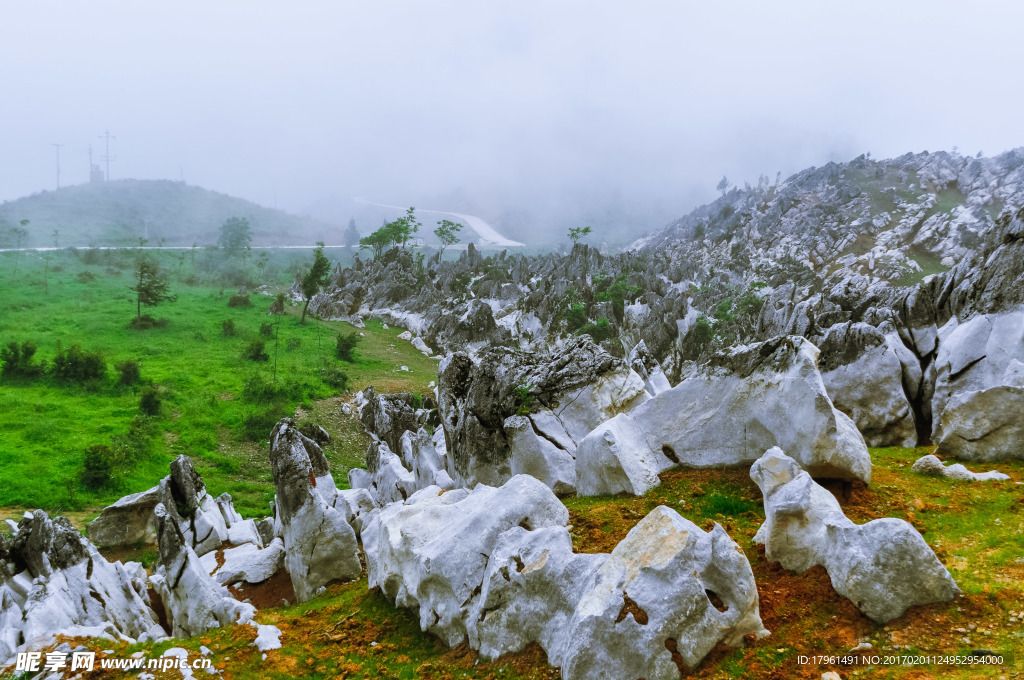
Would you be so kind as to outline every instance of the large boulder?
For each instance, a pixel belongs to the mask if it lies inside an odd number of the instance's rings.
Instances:
[[[529,417],[538,433],[559,432],[548,439],[572,455],[576,446],[595,426],[619,413],[627,411],[649,398],[640,376],[584,335],[573,339],[560,348],[548,354],[522,352],[502,347],[488,348],[475,362],[468,354],[457,352],[446,357],[440,365],[438,389],[439,405],[449,458],[448,471],[456,482],[466,487],[479,483],[499,486],[512,476],[512,436],[504,427],[507,418],[516,415]]]
[[[577,463],[578,479],[588,478],[593,459],[602,465],[613,457],[624,459],[622,439],[632,449],[642,449],[644,440],[648,450],[628,454],[637,466],[646,466],[646,471],[625,474],[632,479],[649,478],[669,461],[701,467],[752,462],[772,446],[786,447],[807,471],[816,476],[870,482],[871,463],[865,442],[850,418],[834,407],[823,385],[817,365],[818,349],[804,338],[789,336],[747,346],[714,357],[709,363],[692,368],[679,384],[633,409],[613,433],[618,452],[607,453],[613,446],[605,434],[612,426],[604,423],[589,435],[601,455],[596,458],[579,453]],[[628,488],[600,486],[586,488],[591,493],[613,493]]]
[[[957,393],[947,402],[937,426],[939,433],[937,452],[941,455],[975,461],[995,461],[1017,459],[1024,459],[1024,386],[1002,385],[981,390]]]
[[[950,600],[960,592],[950,575],[918,532],[906,521],[886,517],[859,526],[849,520],[832,494],[814,482],[798,463],[774,447],[753,464],[750,475],[762,490],[766,519],[753,540],[765,546],[766,556],[788,569],[800,572],[818,564],[825,568],[837,593],[848,598],[867,616],[881,623],[900,617],[910,606]]]
[[[640,496],[661,483],[657,474],[680,461],[668,459],[663,450],[653,449],[642,427],[632,415],[624,413],[618,415],[597,427],[581,442],[577,450],[576,464],[577,492],[581,495],[613,494],[623,492]]]
[[[683,671],[681,664],[692,669],[720,642],[733,646],[740,644],[745,634],[767,635],[759,615],[758,592],[749,562],[738,545],[717,524],[707,533],[669,508],[660,506],[641,520],[617,546],[598,569],[592,588],[581,597],[565,632],[566,646],[559,660],[565,679],[644,677],[650,680],[675,680]],[[718,596],[721,608],[709,598]]]
[[[912,410],[903,388],[903,368],[897,351],[888,344],[889,337],[879,329],[865,323],[849,322],[832,326],[818,343],[820,351],[819,368],[824,386],[835,407],[851,418],[869,446],[914,446],[917,442],[917,431]]]
[[[400,606],[418,609],[421,629],[436,635],[451,646],[461,643],[467,636],[466,618],[479,592],[488,560],[500,535],[511,528],[520,527],[531,530],[554,526],[565,526],[569,512],[548,487],[532,477],[521,475],[512,478],[499,488],[479,484],[473,491],[459,490],[446,492],[436,487],[429,487],[418,492],[405,503],[393,503],[372,514],[364,524],[362,534],[369,576],[369,587],[380,586],[385,596]]]
[[[330,505],[318,489],[328,484],[329,471],[317,470],[312,462],[320,459],[323,455],[316,443],[303,435],[289,419],[284,419],[275,426],[270,439],[271,449],[270,456],[276,491],[276,514],[281,524],[285,553],[285,566],[291,578],[297,599],[301,602],[309,600],[322,587],[334,580],[350,580],[360,577],[361,570],[355,533],[343,514]],[[329,485],[332,498],[336,493],[332,479]]]
[[[156,539],[155,532],[155,518],[153,511],[159,500],[159,486],[123,497],[112,505],[104,508],[99,517],[90,522],[86,527],[89,538],[97,547],[109,547],[135,544],[139,542],[154,543]]]
[[[994,420],[1000,420],[999,413],[1005,412],[1008,418],[1020,420],[1020,397],[999,389],[987,396],[970,394],[1001,387],[1024,388],[1024,384],[1017,377],[1017,366],[1024,363],[1024,306],[1000,313],[977,315],[953,325],[951,331],[940,342],[935,361],[935,387],[931,402],[933,417],[932,439],[937,442],[956,436],[949,430],[963,427],[970,431],[970,436],[984,437],[986,432],[986,409],[998,404],[1001,399],[1008,399],[1005,407],[997,408]],[[986,458],[976,457],[993,448],[994,441],[966,447],[962,456],[969,459],[994,460],[1005,455],[1005,448],[1001,446]],[[1019,452],[1024,441],[1018,431],[1010,446]],[[996,439],[1007,440],[1007,433],[1002,433]],[[950,442],[946,449],[957,448],[957,444]],[[947,416],[947,409],[955,412]]]
[[[554,526],[529,531],[521,527],[513,527],[499,536],[487,565],[480,596],[474,600],[467,619],[470,646],[478,650],[484,659],[494,659],[506,654],[519,652],[532,642],[540,643],[552,665],[560,665],[568,641],[569,623],[581,598],[592,589],[598,569],[608,558],[608,554],[574,554],[570,535],[566,527]]]
[[[570,495],[576,492],[576,462],[572,454],[557,442],[544,436],[541,431],[535,428],[530,417],[522,415],[514,415],[504,420],[503,428],[511,447],[510,471],[512,475],[527,474],[538,479],[560,496]]]

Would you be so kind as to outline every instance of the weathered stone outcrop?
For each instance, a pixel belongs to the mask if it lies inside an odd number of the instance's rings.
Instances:
[[[142,541],[149,543],[155,543],[155,517],[153,511],[159,500],[159,486],[147,490],[126,496],[104,509],[101,515],[87,525],[88,536],[93,543],[99,547],[130,545]]]
[[[960,593],[953,579],[918,532],[907,521],[891,518],[874,520],[863,525],[856,525],[846,517],[832,494],[817,484],[795,461],[776,447],[765,453],[751,468],[751,477],[763,491],[766,519],[753,540],[764,545],[766,556],[788,569],[800,572],[819,564],[826,569],[836,592],[848,598],[868,617],[883,623],[900,616],[911,606],[949,600]]]
[[[281,524],[285,553],[285,565],[299,601],[307,601],[323,586],[334,580],[350,580],[360,577],[361,570],[355,533],[343,514],[330,505],[322,494],[325,490],[333,500],[337,492],[330,475],[326,460],[317,444],[303,435],[289,419],[282,419],[271,432],[271,462],[276,490],[276,513]]]
[[[961,464],[953,464],[945,467],[942,462],[937,456],[929,454],[918,459],[911,468],[915,472],[930,476],[940,476],[956,481],[997,481],[1010,479],[1008,475],[995,471],[991,471],[983,473],[974,473]]]
[[[405,431],[415,431],[418,427],[416,411],[413,405],[413,396],[409,393],[398,393],[378,394],[371,386],[363,391],[364,404],[360,410],[360,420],[367,432],[385,442],[392,451],[400,451],[400,438]]]
[[[713,358],[708,364],[691,368],[679,384],[631,410],[597,426],[577,448],[577,492],[588,495],[624,492],[641,494],[658,484],[658,472],[678,463],[702,467],[752,462],[771,446],[787,446],[814,476],[870,481],[871,461],[863,438],[849,418],[832,406],[817,368],[818,351],[808,340],[791,336],[748,346]]]
[[[38,510],[22,518],[9,545],[0,539],[0,667],[13,663],[17,651],[38,649],[51,644],[57,635],[106,637],[115,640],[156,640],[165,635],[150,604],[145,570],[137,563],[108,562],[64,517],[50,518],[44,511]]]
[[[917,432],[912,409],[903,389],[903,367],[896,350],[888,344],[888,336],[880,329],[865,323],[848,322],[832,326],[818,342],[819,354],[819,368],[824,386],[835,407],[851,418],[869,446],[914,446],[917,441]]]
[[[212,579],[188,539],[182,525],[186,521],[175,506],[168,506],[161,502],[155,508],[159,561],[150,581],[163,603],[174,637],[188,637],[218,627],[251,621],[256,609],[251,605],[237,601],[226,588]]]
[[[371,587],[376,585],[399,606],[418,609],[421,627],[454,647],[465,639],[487,659],[515,652],[535,641],[546,650],[550,664],[561,666],[566,678],[619,677],[678,678],[677,656],[692,668],[719,642],[735,645],[748,633],[764,634],[753,575],[744,554],[719,525],[707,534],[668,508],[660,507],[641,521],[610,555],[575,555],[566,526],[568,513],[549,488],[530,476],[518,475],[499,488],[478,485],[472,492],[462,489],[445,492],[435,487],[421,490],[404,502],[392,504],[370,514],[362,530]],[[725,605],[724,612],[710,602],[716,595]]]
[[[648,399],[642,378],[593,342],[589,336],[580,336],[550,354],[531,354],[498,347],[487,349],[476,362],[463,352],[450,355],[441,363],[438,386],[440,410],[448,449],[449,471],[457,483],[469,486],[479,482],[498,486],[512,476],[512,438],[504,426],[506,419],[518,414],[529,417],[537,433],[572,456],[577,442],[599,423]]]
[[[627,534],[598,569],[593,586],[578,602],[565,632],[566,646],[560,665],[567,680],[601,677],[642,677],[654,680],[673,680],[681,674],[676,655],[689,669],[694,667],[720,642],[736,647],[746,634],[767,635],[759,615],[758,594],[751,567],[740,548],[717,523],[708,533],[663,505],[652,511]],[[724,610],[714,606],[708,595],[720,597]]]

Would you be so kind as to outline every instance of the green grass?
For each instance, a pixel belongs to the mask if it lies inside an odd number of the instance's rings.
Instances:
[[[300,326],[297,305],[282,317],[267,316],[270,296],[254,295],[252,308],[227,307],[232,291],[210,286],[171,285],[178,300],[145,311],[169,322],[165,327],[140,332],[126,328],[135,311],[130,273],[85,265],[67,252],[53,257],[63,270],[49,273],[48,292],[44,292],[41,257],[33,253],[21,253],[17,279],[13,279],[14,253],[0,254],[0,343],[31,341],[38,345],[37,358],[51,360],[59,342],[102,352],[108,364],[108,378],[93,388],[56,385],[51,378],[0,383],[0,507],[38,507],[52,511],[78,511],[106,504],[125,494],[149,488],[166,475],[168,462],[178,454],[192,455],[212,494],[230,492],[243,516],[265,515],[274,490],[265,447],[269,428],[279,415],[292,415],[301,407],[313,418],[324,417],[312,405],[339,392],[321,379],[321,369],[335,366],[348,373],[352,392],[372,383],[385,391],[407,390],[425,394],[438,364],[395,337],[403,330],[368,321],[351,365],[334,358],[334,335],[355,330],[347,323],[322,322],[312,318]],[[125,433],[138,412],[140,386],[117,387],[114,364],[128,359],[140,362],[143,382],[158,385],[165,404],[156,418],[152,452],[121,472],[117,483],[94,492],[79,483],[85,449]],[[248,403],[243,397],[244,384],[255,375],[272,382],[277,354],[277,384],[292,386],[277,412],[268,403]],[[340,445],[328,447],[328,456],[342,474],[361,460],[367,442],[357,429]],[[280,347],[268,340],[269,362],[251,362],[241,356],[246,343],[259,336],[260,325],[270,320],[279,331]],[[257,427],[247,439],[244,420],[254,414],[266,416],[267,427]],[[222,336],[222,322],[231,319],[238,330],[234,337]],[[77,274],[87,269],[97,276],[91,283],[79,283]],[[286,349],[289,338],[300,341],[298,348]],[[161,254],[170,267],[173,255]]]

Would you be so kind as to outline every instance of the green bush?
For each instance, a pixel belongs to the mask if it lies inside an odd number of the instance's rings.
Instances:
[[[225,337],[231,337],[235,336],[236,332],[234,321],[230,319],[222,321],[222,335]]]
[[[265,348],[265,341],[261,339],[254,339],[246,345],[243,351],[243,357],[248,360],[261,362],[268,361],[270,357]]]
[[[701,315],[696,321],[691,332],[693,340],[697,347],[702,348],[712,341],[714,336],[714,332],[712,324],[705,316]]]
[[[81,385],[98,382],[105,376],[106,368],[106,363],[102,356],[99,352],[83,350],[79,345],[73,345],[65,351],[58,342],[57,353],[53,361],[52,372],[58,382]]]
[[[4,378],[33,378],[41,376],[46,368],[45,362],[39,363],[33,363],[33,358],[37,350],[37,346],[31,342],[26,341],[21,343],[11,341],[6,347],[0,348],[0,359],[3,363],[0,373]]]
[[[126,386],[133,385],[139,382],[141,378],[140,366],[137,361],[128,360],[116,364],[115,367],[119,374],[119,384]]]
[[[335,366],[331,366],[321,370],[321,378],[324,383],[340,391],[346,390],[348,384],[348,378],[347,374]]]
[[[579,328],[575,334],[582,335],[586,334],[591,336],[595,342],[600,342],[616,337],[608,317],[602,317],[593,323],[588,323]]]
[[[108,445],[95,445],[86,449],[81,478],[84,485],[90,489],[98,489],[109,485],[112,480],[112,476],[117,464],[115,453]]]
[[[154,328],[164,327],[168,323],[166,319],[156,319],[149,315],[142,315],[142,316],[134,318],[129,322],[128,327],[135,330],[148,330]]]
[[[286,344],[286,349],[289,351],[293,351],[297,349],[301,346],[301,339],[296,337],[292,337],[287,339]]]
[[[79,283],[83,284],[87,284],[92,282],[97,278],[91,271],[86,270],[78,273],[76,279]]]
[[[535,396],[531,392],[533,385],[528,384],[515,387],[516,400],[517,404],[516,415],[529,415],[533,406],[535,400]]]
[[[259,374],[254,374],[245,381],[241,395],[241,399],[248,403],[261,404],[285,401],[296,399],[302,394],[303,386],[294,382],[281,382],[277,383],[269,381]]]
[[[139,407],[141,412],[149,416],[155,416],[159,414],[162,403],[162,399],[159,390],[152,386],[144,388],[141,393]]]
[[[260,329],[259,334],[264,337],[272,338],[274,333],[273,324],[269,323],[262,323]]]
[[[338,333],[336,341],[336,352],[338,359],[351,363],[354,363],[354,349],[360,340],[360,336],[354,331],[348,334]]]
[[[245,437],[252,441],[266,441],[272,429],[280,419],[289,416],[284,404],[276,403],[263,408],[249,411],[243,421],[243,432]]]
[[[241,294],[237,295],[233,295],[228,302],[228,307],[251,307],[252,303],[249,295],[245,294]]]

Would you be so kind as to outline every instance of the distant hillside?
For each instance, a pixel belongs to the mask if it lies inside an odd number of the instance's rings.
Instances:
[[[254,246],[281,245],[307,245],[319,240],[339,244],[343,228],[310,218],[296,216],[202,188],[168,180],[118,180],[107,183],[77,185],[39,193],[0,205],[0,241],[4,240],[9,227],[16,226],[24,219],[29,219],[29,237],[25,247],[53,246],[53,230],[60,230],[60,246],[110,246],[134,244],[145,235],[153,246],[166,238],[166,245],[212,244],[216,242],[221,225],[230,217],[243,217],[249,220],[254,232]]]

